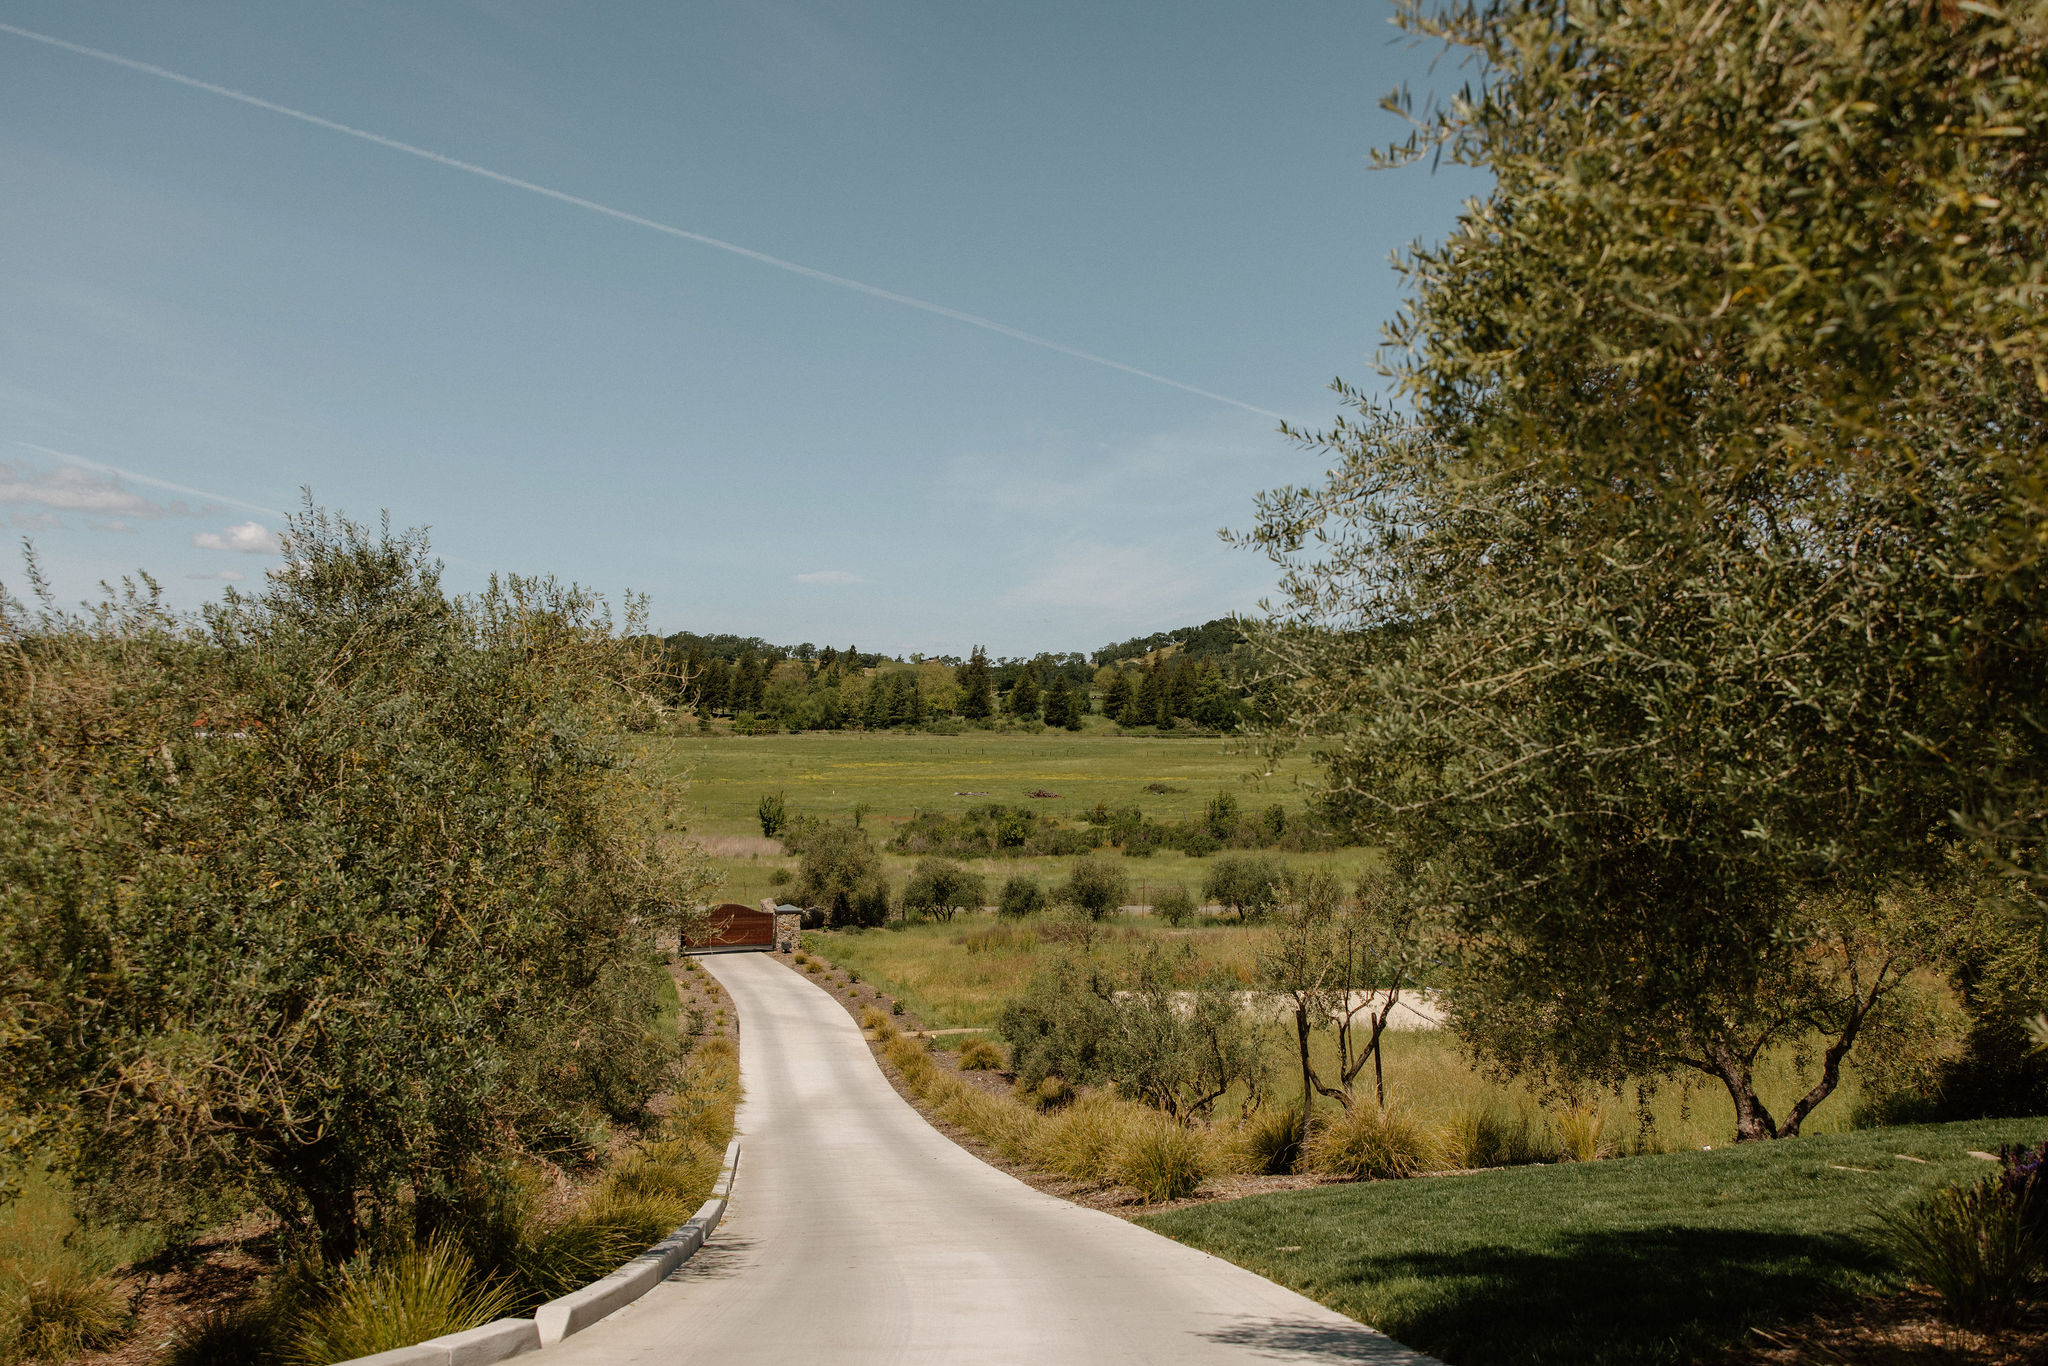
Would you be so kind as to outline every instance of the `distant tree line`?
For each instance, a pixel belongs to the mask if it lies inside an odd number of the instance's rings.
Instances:
[[[664,705],[698,715],[732,717],[742,729],[787,730],[897,729],[939,724],[1034,724],[1077,732],[1091,713],[1103,714],[1126,728],[1190,726],[1229,731],[1258,708],[1244,681],[1248,672],[1222,640],[1240,641],[1230,622],[1214,622],[1180,636],[1203,643],[1202,650],[1183,650],[1166,634],[1143,661],[1097,668],[1080,652],[993,659],[978,645],[967,658],[913,654],[907,659],[862,652],[856,647],[776,646],[756,637],[679,633],[659,639]]]

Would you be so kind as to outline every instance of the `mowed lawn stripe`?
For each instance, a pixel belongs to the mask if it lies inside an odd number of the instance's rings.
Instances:
[[[1897,1277],[1866,1237],[1878,1210],[1945,1182],[1979,1179],[1996,1169],[1968,1152],[2048,1139],[2048,1118],[1872,1130],[1724,1149],[1413,1180],[1335,1186],[1195,1207],[1144,1218],[1145,1226],[1263,1274],[1457,1366],[1563,1363],[1585,1366],[1686,1361],[1742,1339],[1748,1331],[1848,1297],[1896,1287]]]

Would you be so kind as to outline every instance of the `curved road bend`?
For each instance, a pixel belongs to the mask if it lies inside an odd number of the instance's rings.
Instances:
[[[1048,1196],[980,1161],[931,1127],[887,1082],[845,1010],[822,990],[763,954],[733,954],[703,960],[732,995],[740,1014],[745,1098],[737,1119],[745,1142],[732,1204],[713,1241],[663,1284],[620,1312],[528,1360],[543,1364],[708,1363],[737,1366],[836,1366],[840,1363],[1031,1363],[1036,1366],[1094,1363],[1370,1362],[1380,1366],[1436,1366],[1431,1360],[1264,1278],[1111,1216]]]

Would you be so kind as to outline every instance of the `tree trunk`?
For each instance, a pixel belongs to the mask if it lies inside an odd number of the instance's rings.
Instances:
[[[1718,1041],[1707,1050],[1709,1066],[1705,1069],[1722,1081],[1733,1101],[1736,1118],[1736,1141],[1740,1143],[1778,1138],[1780,1133],[1768,1110],[1757,1096],[1749,1062]]]

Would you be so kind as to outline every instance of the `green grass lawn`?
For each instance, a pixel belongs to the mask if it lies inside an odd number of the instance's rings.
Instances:
[[[762,794],[783,793],[792,810],[845,820],[863,803],[880,821],[907,819],[917,808],[957,811],[981,802],[1000,801],[1070,818],[1102,801],[1114,806],[1138,804],[1148,816],[1174,821],[1199,812],[1216,791],[1231,790],[1247,808],[1282,802],[1297,810],[1303,801],[1292,780],[1311,771],[1305,760],[1291,763],[1253,788],[1241,780],[1262,767],[1244,743],[1230,739],[1122,737],[1099,730],[1080,734],[970,731],[954,737],[905,732],[817,732],[770,736],[690,735],[650,739],[648,760],[672,776],[689,772],[693,828],[714,835],[760,835],[755,809]],[[1030,799],[1033,789],[1057,792],[1057,798]],[[1162,793],[1146,790],[1155,783],[1175,790]]]
[[[1966,1152],[2048,1139],[2048,1118],[1872,1130],[1740,1147],[1570,1165],[1516,1168],[1465,1176],[1335,1186],[1194,1207],[1140,1219],[1145,1226],[1253,1270],[1457,1366],[1612,1366],[1685,1361],[1742,1339],[1749,1329],[1796,1316],[1824,1302],[1896,1287],[1896,1276],[1863,1237],[1877,1209],[1945,1182],[1981,1178],[1993,1167]]]

